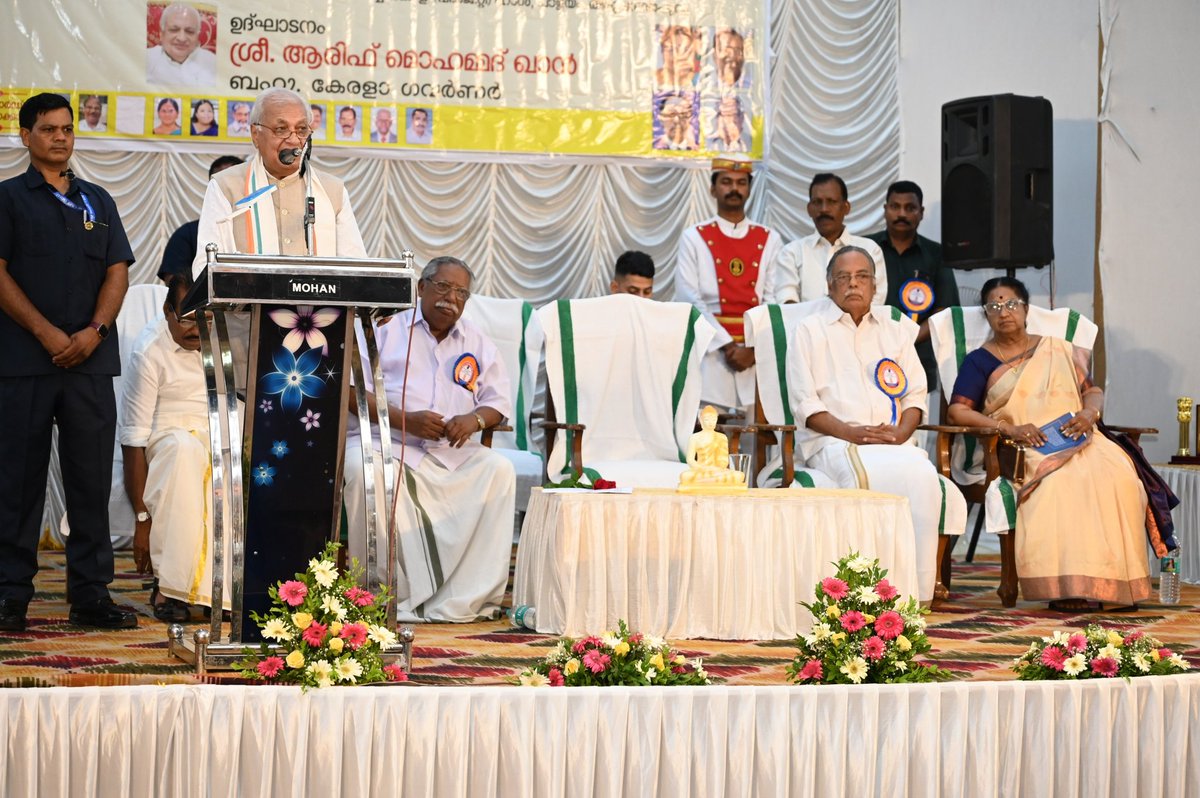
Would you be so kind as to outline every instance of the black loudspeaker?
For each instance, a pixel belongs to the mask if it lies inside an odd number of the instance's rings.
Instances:
[[[1053,173],[1052,104],[1044,98],[1006,94],[955,100],[942,106],[942,245],[944,262],[956,269],[1044,266],[1053,259]]]

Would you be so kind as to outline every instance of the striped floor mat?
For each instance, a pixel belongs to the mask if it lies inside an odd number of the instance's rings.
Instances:
[[[111,588],[116,601],[142,612],[139,629],[117,632],[83,630],[68,624],[65,597],[65,562],[62,552],[43,552],[34,602],[30,606],[28,631],[21,633],[0,633],[0,687],[109,685],[207,682],[236,683],[242,681],[230,674],[215,673],[198,680],[188,665],[167,657],[166,626],[149,615],[147,585],[134,571],[131,554],[117,553],[117,576]],[[1200,666],[1200,587],[1184,585],[1181,604],[1170,607],[1146,602],[1136,614],[1071,614],[1049,611],[1044,604],[1021,602],[1010,611],[1001,607],[995,593],[999,575],[998,561],[988,558],[955,565],[951,597],[929,616],[929,634],[934,647],[931,658],[963,679],[1013,679],[1008,666],[1035,636],[1096,621],[1122,629],[1143,628]],[[505,621],[469,624],[428,624],[417,628],[413,681],[424,684],[504,684],[532,660],[544,655],[555,638],[510,629]],[[710,673],[729,684],[784,684],[784,670],[794,651],[791,642],[680,640],[677,647],[689,657],[702,656]]]

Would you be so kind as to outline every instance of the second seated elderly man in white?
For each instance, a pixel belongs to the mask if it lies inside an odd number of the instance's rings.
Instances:
[[[914,434],[924,415],[926,403],[926,378],[914,345],[918,325],[905,317],[894,320],[890,306],[870,306],[876,286],[873,260],[868,252],[853,246],[839,249],[830,260],[827,272],[829,307],[802,320],[793,333],[794,357],[789,358],[788,372],[797,422],[797,445],[806,464],[829,475],[839,487],[869,489],[908,497],[915,535],[920,601],[934,598],[938,535],[962,533],[966,522],[966,503],[956,486],[940,478],[924,451],[914,444]]]
[[[779,234],[764,226],[751,223],[745,213],[752,180],[752,163],[745,156],[733,155],[713,159],[710,193],[718,204],[716,216],[697,226],[687,228],[681,236],[676,266],[674,300],[694,305],[717,331],[702,362],[702,402],[752,412],[755,395],[754,349],[744,344],[743,312],[759,304],[780,301],[776,296],[776,257],[782,244]]]
[[[474,278],[465,263],[453,257],[438,257],[428,262],[418,283],[418,306],[393,317],[377,329],[380,364],[384,376],[393,453],[403,452],[403,471],[397,478],[396,526],[399,562],[398,613],[400,620],[466,622],[499,616],[510,564],[515,503],[515,473],[509,460],[472,440],[472,436],[512,415],[511,388],[497,348],[470,322],[460,318]],[[347,436],[345,505],[349,527],[350,553],[363,561],[365,552],[364,493],[361,444],[356,423]],[[382,522],[376,551],[387,552]],[[366,352],[360,328],[359,350]]]
[[[157,588],[151,605],[156,619],[167,621],[187,621],[189,604],[211,606],[212,546],[208,521],[212,516],[207,474],[210,467],[208,413],[199,336],[195,322],[180,320],[178,309],[192,282],[188,274],[175,274],[171,279],[164,308],[166,318],[150,324],[135,343],[122,392],[123,413],[119,436],[123,451],[126,490],[136,514],[134,557],[138,573],[154,572]]]

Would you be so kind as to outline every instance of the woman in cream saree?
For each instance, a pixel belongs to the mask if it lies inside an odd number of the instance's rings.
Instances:
[[[952,423],[997,427],[1007,436],[1030,445],[1025,451],[1025,478],[1017,494],[1016,558],[1022,596],[1027,600],[1048,600],[1055,608],[1072,610],[1087,609],[1080,599],[1128,606],[1150,597],[1150,585],[1146,546],[1147,497],[1133,465],[1123,451],[1093,428],[1102,407],[1103,393],[1087,378],[1088,353],[1060,339],[1031,336],[1024,331],[1025,286],[998,285],[984,292],[985,307],[994,335],[992,340],[965,358],[950,402]],[[1050,455],[1033,449],[1047,438],[1039,428],[1069,413],[1071,417],[1061,428],[1066,439],[1079,444]]]

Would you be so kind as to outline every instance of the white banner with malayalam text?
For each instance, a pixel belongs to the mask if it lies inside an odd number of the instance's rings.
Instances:
[[[172,3],[153,0],[10,0],[14,16],[0,31],[0,133],[16,133],[20,103],[34,91],[57,91],[72,98],[79,135],[120,139],[236,141],[249,138],[249,115],[255,94],[272,85],[295,89],[313,104],[315,136],[330,145],[576,155],[706,157],[716,152],[744,152],[760,158],[764,148],[766,23],[765,0],[310,0]]]

